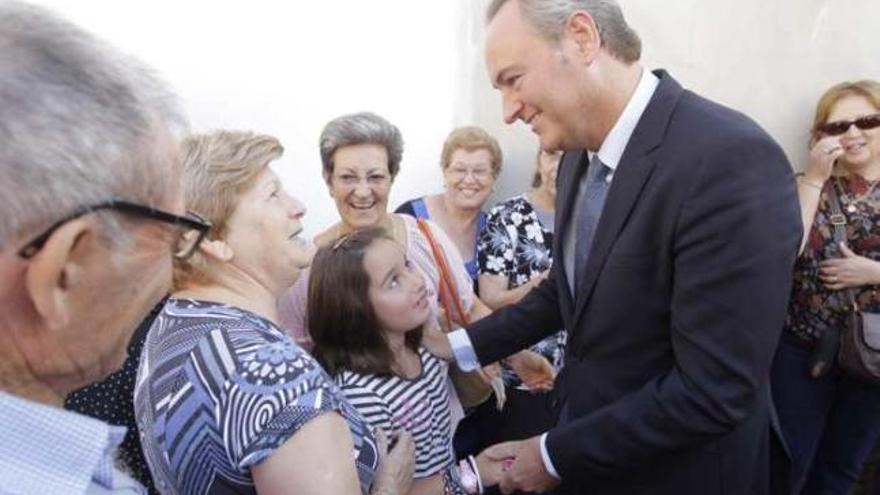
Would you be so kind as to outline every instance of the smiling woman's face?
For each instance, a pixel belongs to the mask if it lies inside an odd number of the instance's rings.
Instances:
[[[387,151],[384,146],[375,144],[360,144],[341,147],[333,153],[333,172],[326,180],[343,223],[353,230],[376,226],[380,226],[387,216],[387,205],[392,179],[389,172]]]
[[[293,284],[302,270],[310,265],[315,250],[301,238],[302,225],[301,220],[306,210],[304,206],[284,190],[277,175],[267,166],[250,188],[241,195],[238,205],[227,223],[227,234],[225,240],[234,252],[231,263],[274,292],[279,292]]]
[[[840,144],[844,151],[842,158],[843,163],[852,169],[859,170],[869,166],[874,166],[880,163],[880,128],[863,130],[852,124],[838,139]],[[876,107],[867,99],[858,95],[848,95],[835,102],[825,123],[833,122],[850,121],[880,113],[880,109]]]
[[[452,153],[449,163],[443,171],[444,175],[446,196],[450,203],[459,208],[467,210],[480,209],[488,199],[491,194],[495,182],[495,178],[492,166],[492,156],[488,149],[481,149],[470,151],[463,149],[457,149]]]

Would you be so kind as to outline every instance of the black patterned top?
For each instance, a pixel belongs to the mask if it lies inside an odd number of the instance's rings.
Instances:
[[[142,322],[134,333],[127,349],[128,355],[121,369],[101,381],[78,390],[67,397],[64,408],[90,416],[117,426],[123,426],[127,428],[125,437],[117,452],[120,467],[143,485],[152,494],[157,494],[145,459],[143,455],[136,425],[133,400],[136,374],[140,360],[140,356],[148,330],[164,304],[164,298]]]
[[[552,248],[553,230],[539,220],[538,211],[523,193],[495,206],[490,210],[486,227],[481,234],[477,247],[479,274],[502,275],[508,278],[508,289],[519,287],[550,268],[552,264]],[[561,330],[536,344],[530,349],[546,357],[557,371],[562,367],[566,338],[565,332]],[[510,368],[503,366],[503,374],[505,385],[512,387],[522,386],[522,382]]]
[[[856,254],[880,262],[880,186],[871,190],[872,184],[856,175],[845,177],[834,177],[826,182],[821,194],[816,214],[803,252],[796,262],[794,281],[785,328],[801,338],[811,343],[816,341],[824,329],[841,327],[845,304],[845,293],[828,289],[819,277],[819,263],[824,260],[839,257],[839,250],[834,241],[833,226],[829,220],[831,213],[828,197],[832,187],[836,188],[847,223],[847,245]],[[856,295],[860,308],[865,311],[875,312],[880,311],[880,293],[876,285],[855,288]]]

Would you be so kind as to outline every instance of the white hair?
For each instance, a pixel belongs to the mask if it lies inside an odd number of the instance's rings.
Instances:
[[[601,41],[611,55],[626,63],[633,63],[639,60],[641,55],[641,40],[635,31],[627,24],[619,4],[614,0],[513,0],[518,2],[522,16],[540,35],[551,41],[560,41],[566,21],[573,12],[580,10],[588,12],[593,18],[599,30]],[[511,0],[493,0],[487,10],[487,22],[492,20],[501,8]]]
[[[123,56],[89,34],[43,9],[13,1],[0,0],[0,197],[4,198],[0,206],[0,247],[26,234],[30,235],[78,208],[113,198],[123,199],[156,206],[176,188],[177,151],[168,141],[186,127],[173,96],[151,71],[133,59]]]

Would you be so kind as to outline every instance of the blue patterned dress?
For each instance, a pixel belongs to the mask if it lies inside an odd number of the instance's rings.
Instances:
[[[135,390],[135,408],[144,451],[158,489],[165,494],[256,494],[250,468],[266,459],[310,420],[327,411],[338,411],[347,420],[354,442],[354,458],[363,493],[368,493],[378,462],[377,446],[367,423],[344,399],[339,389],[314,359],[271,322],[253,313],[223,304],[171,298],[154,322],[145,344]]]

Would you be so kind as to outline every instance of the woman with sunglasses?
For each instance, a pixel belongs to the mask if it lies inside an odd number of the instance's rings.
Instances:
[[[831,88],[819,100],[811,133],[809,162],[798,179],[798,192],[805,229],[797,263],[787,319],[772,370],[772,387],[782,435],[791,457],[791,471],[785,475],[794,493],[835,495],[848,493],[880,433],[880,386],[867,383],[840,371],[834,360],[848,305],[848,291],[852,291],[862,311],[880,312],[880,168],[880,83],[873,81],[843,82]],[[846,234],[846,242],[835,242],[831,199],[839,198]],[[822,369],[816,364],[830,363]]]

